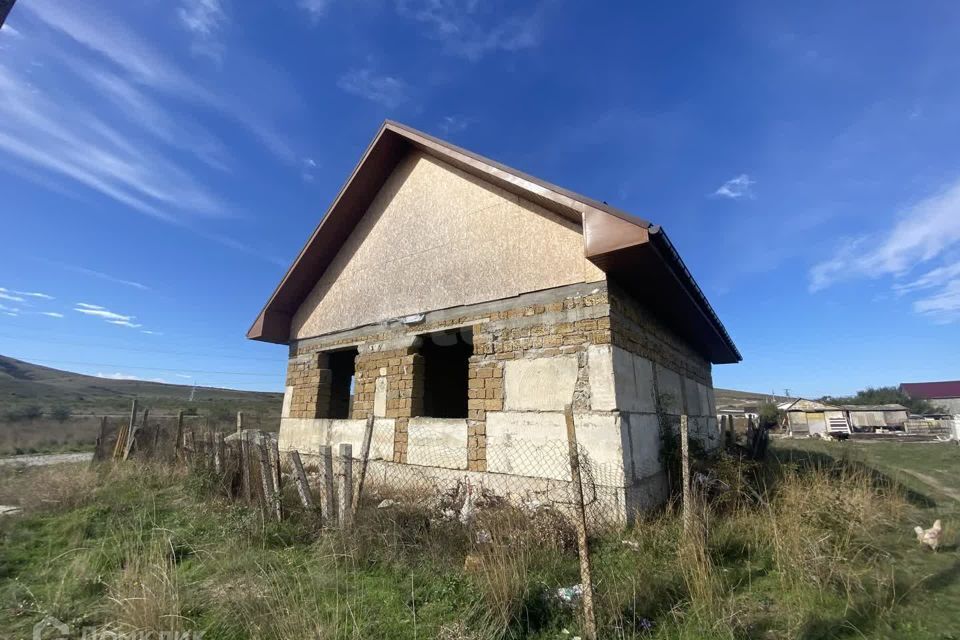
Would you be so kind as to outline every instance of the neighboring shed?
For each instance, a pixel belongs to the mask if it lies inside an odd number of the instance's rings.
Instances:
[[[927,400],[935,406],[943,408],[947,414],[955,416],[960,415],[960,381],[941,381],[936,382],[902,383],[899,389],[911,398]]]
[[[856,431],[874,431],[878,429],[891,429],[902,430],[905,422],[908,418],[909,412],[907,408],[898,404],[882,404],[878,405],[841,405],[843,410],[852,429]]]
[[[791,436],[817,436],[826,434],[830,432],[840,432],[849,433],[849,428],[843,408],[805,399],[798,399],[781,409],[786,412],[786,427]]]
[[[623,518],[665,499],[665,474],[661,464],[658,410],[670,415],[688,414],[692,430],[707,448],[720,445],[712,383],[712,364],[739,362],[740,354],[661,227],[497,163],[400,124],[384,123],[352,174],[247,334],[250,338],[289,346],[288,369],[279,446],[314,454],[320,446],[359,441],[369,415],[376,419],[371,455],[391,466],[391,475],[410,472],[451,483],[466,476],[485,487],[511,476],[569,479],[563,407],[572,403],[583,447]]]

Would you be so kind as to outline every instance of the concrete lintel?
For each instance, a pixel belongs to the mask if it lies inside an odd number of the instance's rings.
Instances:
[[[423,321],[411,326],[404,325],[387,319],[381,322],[327,334],[290,341],[290,351],[292,355],[300,348],[312,348],[338,342],[330,349],[362,344],[368,336],[379,334],[385,331],[406,331],[410,333],[421,333],[445,329],[449,327],[438,327],[434,329],[430,325],[463,317],[476,315],[478,319],[458,325],[451,325],[450,328],[484,323],[488,320],[482,316],[519,307],[550,303],[573,297],[580,297],[607,290],[607,282],[597,281],[569,285],[520,294],[513,297],[425,312]],[[587,316],[583,319],[591,317],[601,317],[610,313],[607,305],[596,305],[595,309],[606,309],[597,316]],[[531,318],[542,319],[544,314],[526,318],[529,323]]]
[[[358,349],[361,354],[365,354],[419,347],[423,339],[416,335],[404,335],[384,341],[365,344],[361,344]]]

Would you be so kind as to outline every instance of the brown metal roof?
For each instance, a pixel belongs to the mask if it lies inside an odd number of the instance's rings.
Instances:
[[[714,363],[739,362],[741,356],[707,300],[661,228],[608,205],[554,185],[463,149],[396,122],[386,120],[308,241],[247,333],[248,338],[279,343],[288,343],[291,319],[367,209],[380,188],[403,157],[413,150],[422,152],[567,218],[583,227],[586,257],[607,273],[611,280],[649,303],[652,310]]]
[[[902,383],[899,388],[905,393],[912,398],[927,399],[945,399],[960,398],[960,381],[940,381],[934,382]]]

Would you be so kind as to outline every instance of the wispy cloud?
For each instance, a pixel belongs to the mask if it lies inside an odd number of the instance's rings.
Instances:
[[[337,86],[346,92],[380,104],[388,108],[396,108],[410,99],[410,87],[402,78],[377,73],[371,68],[350,70],[338,80]]]
[[[108,323],[120,326],[123,326],[131,328],[138,328],[142,327],[142,324],[132,322],[128,320],[107,320]]]
[[[82,303],[78,303],[74,308],[74,311],[87,315],[99,317],[111,322],[130,322],[135,316],[116,313],[109,310],[104,307],[97,305]]]
[[[309,14],[311,20],[316,21],[326,13],[331,0],[298,0],[297,5],[298,6]]]
[[[64,314],[57,312],[41,311],[43,312],[39,312],[41,316],[42,315],[54,318],[65,318]]]
[[[14,314],[19,314],[20,309],[16,307],[11,307],[0,303],[0,312],[3,312],[9,315]]]
[[[814,293],[840,281],[862,278],[894,277],[893,290],[902,295],[924,291],[926,296],[912,303],[916,312],[949,322],[960,317],[960,260],[955,259],[960,247],[960,178],[940,192],[918,202],[901,213],[897,222],[886,232],[852,238],[845,241],[832,257],[811,268],[809,290]],[[924,265],[928,265],[926,272],[910,276]]]
[[[14,302],[25,302],[25,300],[22,296],[18,296],[7,293],[3,291],[0,291],[0,299],[2,299]]]
[[[50,300],[54,299],[54,297],[44,293],[38,292],[31,292],[16,290],[10,290],[0,286],[0,293],[10,294],[18,296],[22,296],[40,299]]]
[[[474,62],[495,51],[514,52],[535,47],[539,44],[542,38],[545,2],[538,3],[532,10],[528,8],[521,12],[511,13],[490,3],[473,0],[398,0],[397,7],[399,13],[424,25],[428,37],[442,42],[446,51]]]
[[[177,10],[177,15],[182,25],[194,37],[190,48],[194,54],[210,58],[216,62],[221,62],[226,49],[218,37],[218,33],[227,20],[227,15],[220,0],[188,0],[180,5]]]
[[[464,116],[453,115],[449,116],[444,116],[438,126],[439,130],[445,135],[457,133],[464,130],[473,123],[473,119]]]
[[[164,335],[160,332],[149,330],[141,330],[141,333],[148,335],[152,335],[159,336]]]
[[[139,282],[121,278],[102,272],[77,265],[70,264],[53,261],[49,261],[49,263],[60,267],[67,270],[117,284],[123,285],[146,291],[151,288]]]
[[[166,58],[146,40],[110,15],[98,11],[88,3],[64,3],[53,0],[33,0],[28,3],[23,3],[25,10],[32,12],[41,21],[83,47],[83,52],[93,52],[108,59],[123,71],[124,75],[136,83],[173,100],[198,105],[218,112],[242,126],[267,149],[286,162],[295,162],[297,155],[291,150],[289,141],[274,128],[270,118],[261,113],[260,106],[272,105],[275,101],[265,101],[255,106],[249,101],[238,101],[234,95],[219,95]],[[257,67],[255,74],[247,74],[246,86],[251,85],[250,75],[254,75],[275,84],[276,74],[268,74],[264,64],[252,65],[255,61],[243,60],[243,68]]]
[[[96,376],[104,379],[121,380],[138,381],[157,382],[155,383],[170,384],[165,378],[144,378],[134,375],[120,372],[108,373],[98,372]]]
[[[716,190],[712,195],[736,200],[744,197],[750,199],[754,198],[752,187],[756,182],[750,178],[749,174],[741,174],[727,181]]]
[[[302,161],[301,177],[304,181],[311,182],[315,179],[315,171],[318,166],[317,162],[313,158],[305,157]]]

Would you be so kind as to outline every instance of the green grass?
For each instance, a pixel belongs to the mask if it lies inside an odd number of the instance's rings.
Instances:
[[[89,468],[79,465],[21,471],[0,470],[0,504],[22,503],[25,515],[0,519],[0,637],[31,637],[33,623],[48,614],[75,625],[111,629],[203,629],[205,638],[566,638],[581,632],[577,615],[548,596],[558,587],[579,582],[577,554],[567,544],[546,542],[535,527],[511,512],[484,516],[495,543],[479,549],[459,524],[433,521],[415,507],[368,512],[350,537],[318,530],[315,521],[291,508],[292,517],[281,525],[263,519],[258,511],[211,496],[208,479],[163,467]],[[960,524],[960,503],[903,470],[926,474],[948,489],[960,474],[959,449],[951,446],[801,442],[776,442],[774,460],[765,468],[749,468],[727,460],[718,473],[743,491],[730,491],[714,500],[706,554],[697,554],[672,510],[653,515],[627,531],[594,540],[592,557],[602,638],[960,638],[960,558],[955,531]],[[938,516],[948,530],[945,548],[937,555],[919,547],[912,534],[913,524],[928,526]],[[480,568],[463,568],[469,554]]]

